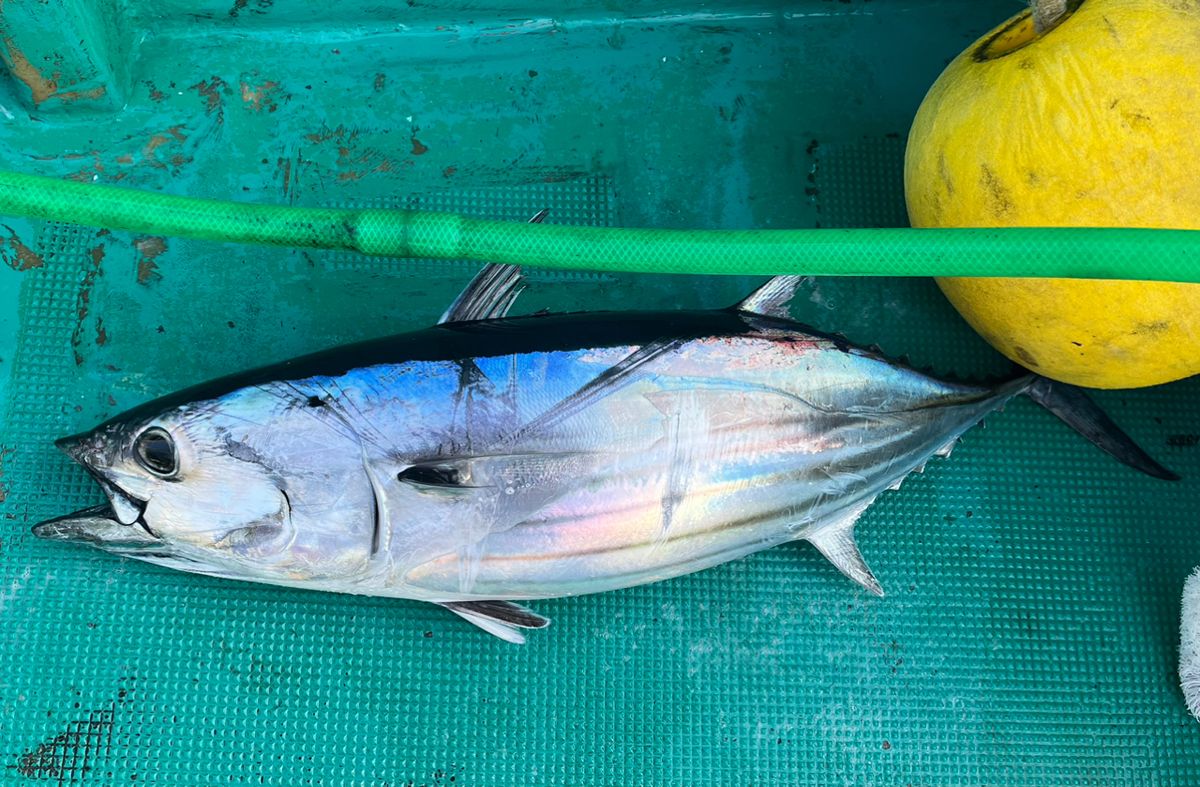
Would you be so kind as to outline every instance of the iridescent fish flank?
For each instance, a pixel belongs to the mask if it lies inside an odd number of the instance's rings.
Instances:
[[[85,542],[113,553],[196,573],[327,591],[408,598],[437,603],[510,642],[549,622],[517,602],[619,589],[702,570],[788,541],[808,540],[846,575],[874,593],[883,593],[854,542],[854,524],[876,497],[951,448],[961,434],[1017,394],[1028,395],[1117,459],[1161,479],[1174,477],[1141,450],[1078,390],[1029,375],[990,388],[942,381],[788,320],[786,306],[800,279],[778,276],[735,307],[718,311],[505,316],[522,287],[518,268],[487,266],[433,328],[322,353],[216,382],[150,403],[59,445],[97,479],[110,503],[41,524],[34,531],[41,537]]]

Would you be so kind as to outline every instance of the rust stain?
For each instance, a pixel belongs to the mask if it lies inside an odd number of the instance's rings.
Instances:
[[[213,75],[207,80],[203,80],[188,89],[196,90],[199,95],[205,99],[205,112],[209,115],[216,113],[218,123],[223,122],[223,100],[222,95],[228,88],[227,83],[218,76]]]
[[[9,234],[4,246],[0,247],[0,258],[11,268],[16,271],[21,272],[45,266],[44,259],[33,251],[20,240],[11,226],[3,225]]]
[[[283,186],[283,192],[285,196],[289,194],[291,179],[291,159],[278,156],[276,175],[282,174]]]
[[[453,176],[457,171],[457,167],[453,166],[447,166],[442,173],[444,177],[449,178]]]
[[[92,265],[86,272],[81,282],[76,301],[76,324],[71,336],[71,344],[76,365],[83,365],[83,356],[80,350],[83,340],[85,321],[90,311],[92,292],[97,276],[102,274],[102,263],[105,257],[105,246],[100,244],[90,250]]]
[[[98,346],[102,346],[107,343],[108,337],[107,331],[104,325],[102,317],[97,317],[96,324],[96,337],[95,341]]]
[[[65,153],[61,154],[58,154],[31,156],[32,160],[41,161],[68,160],[75,160],[84,158],[90,154],[80,153]]]
[[[177,124],[177,125],[170,127],[166,130],[177,142],[183,142],[187,140],[188,136],[181,131],[185,126],[181,124]]]
[[[392,171],[398,164],[378,149],[358,144],[359,131],[346,129],[343,125],[333,128],[323,127],[320,131],[305,135],[306,140],[318,144],[335,141],[337,146],[337,179],[342,182],[361,179],[371,173],[384,173]]]
[[[139,257],[137,264],[137,282],[142,285],[147,285],[153,280],[158,280],[163,277],[158,271],[157,258],[167,250],[166,239],[161,236],[147,236],[138,238],[134,241]]]
[[[176,125],[166,129],[160,133],[153,134],[142,147],[141,154],[142,160],[151,166],[162,169],[166,169],[166,164],[159,160],[154,154],[159,148],[172,143],[181,143],[187,140],[188,135],[182,132],[184,125]],[[170,162],[178,167],[191,161],[191,157],[180,154],[176,154],[170,158]]]
[[[248,4],[248,0],[236,0],[227,14],[232,18],[237,18],[240,12],[246,8]]]
[[[418,140],[415,135],[411,137],[412,148],[411,150],[412,154],[417,156],[422,155],[430,149]]]
[[[256,86],[243,79],[240,83],[242,100],[254,112],[261,112],[265,109],[269,114],[274,112],[279,108],[276,99],[282,93],[280,85],[277,81],[267,80]]]
[[[133,164],[133,156],[130,154],[125,154],[116,158],[116,162],[122,164]]]
[[[142,83],[147,86],[149,93],[149,99],[157,103],[164,101],[167,97],[165,93],[158,89],[152,80],[146,80]]]
[[[20,49],[16,45],[11,37],[6,36],[1,39],[8,54],[7,61],[12,75],[26,85],[30,90],[35,107],[57,92],[58,84],[56,80],[46,78],[38,68],[34,66]]]
[[[340,125],[333,129],[324,127],[318,132],[305,135],[305,139],[312,143],[319,144],[334,139],[338,139],[349,138],[351,141],[357,137],[358,132],[352,131],[348,132],[344,125]]]
[[[84,100],[95,100],[105,95],[107,91],[106,86],[102,85],[86,90],[76,90],[58,93],[57,96],[61,101],[68,103]]]
[[[154,151],[159,147],[167,143],[169,138],[162,134],[154,134],[149,140],[143,148],[142,153],[143,158],[150,158]]]

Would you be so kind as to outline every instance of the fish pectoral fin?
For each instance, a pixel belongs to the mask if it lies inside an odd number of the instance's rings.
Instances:
[[[492,263],[482,268],[440,317],[437,324],[468,322],[504,318],[525,286],[521,268],[516,265]],[[542,210],[530,219],[529,223],[541,223],[549,211]]]
[[[493,456],[467,456],[417,463],[405,467],[394,476],[402,485],[426,496],[458,501],[492,501],[489,517],[504,524],[503,530],[522,521],[572,489],[575,479],[586,476],[599,460],[599,456],[577,452],[539,454],[533,453],[500,454]]]
[[[883,596],[884,592],[881,585],[867,564],[858,547],[854,535],[854,525],[873,500],[855,506],[849,514],[833,524],[829,525],[806,537],[834,566],[846,576],[877,596]]]
[[[487,632],[513,644],[524,644],[526,640],[522,630],[546,628],[549,624],[550,620],[521,605],[512,602],[497,600],[475,601],[436,602],[440,605]]]

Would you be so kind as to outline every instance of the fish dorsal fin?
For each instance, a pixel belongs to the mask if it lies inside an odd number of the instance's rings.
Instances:
[[[487,265],[473,278],[439,319],[437,325],[503,318],[524,288],[522,269],[517,265],[491,263]]]
[[[439,602],[439,605],[451,611],[487,632],[513,644],[524,644],[525,639],[522,629],[541,629],[549,625],[550,620],[521,605],[506,601],[494,600],[484,601],[469,601]]]
[[[805,538],[811,543],[846,576],[876,595],[883,596],[884,592],[879,582],[865,561],[856,543],[854,536],[854,524],[874,499],[858,505],[847,515],[832,525],[828,525]]]
[[[504,318],[524,288],[522,269],[518,265],[492,263],[487,265],[478,272],[442,315],[437,324],[468,322]],[[530,219],[528,223],[541,223],[547,214],[548,210],[542,210]]]
[[[795,275],[780,275],[772,278],[736,305],[736,310],[780,318],[790,318],[788,307],[800,285],[807,277]]]

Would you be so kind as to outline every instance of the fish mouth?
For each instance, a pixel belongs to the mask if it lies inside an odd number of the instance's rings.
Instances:
[[[139,519],[136,526],[124,524],[118,519],[112,504],[104,503],[41,522],[32,528],[33,535],[42,539],[83,543],[116,553],[135,553],[149,548],[160,549],[164,546],[163,540],[156,535]]]
[[[125,553],[134,552],[151,546],[161,548],[165,542],[147,525],[144,517],[147,502],[130,495],[102,474],[91,461],[96,456],[93,436],[74,436],[56,441],[56,446],[82,466],[94,479],[108,498],[108,502],[44,521],[34,526],[32,531],[35,536],[43,539],[84,543],[114,552]]]
[[[144,528],[149,529],[144,519],[147,501],[134,497],[103,477],[89,465],[84,466],[97,482],[109,500],[108,504],[114,519],[124,526],[140,525]]]

